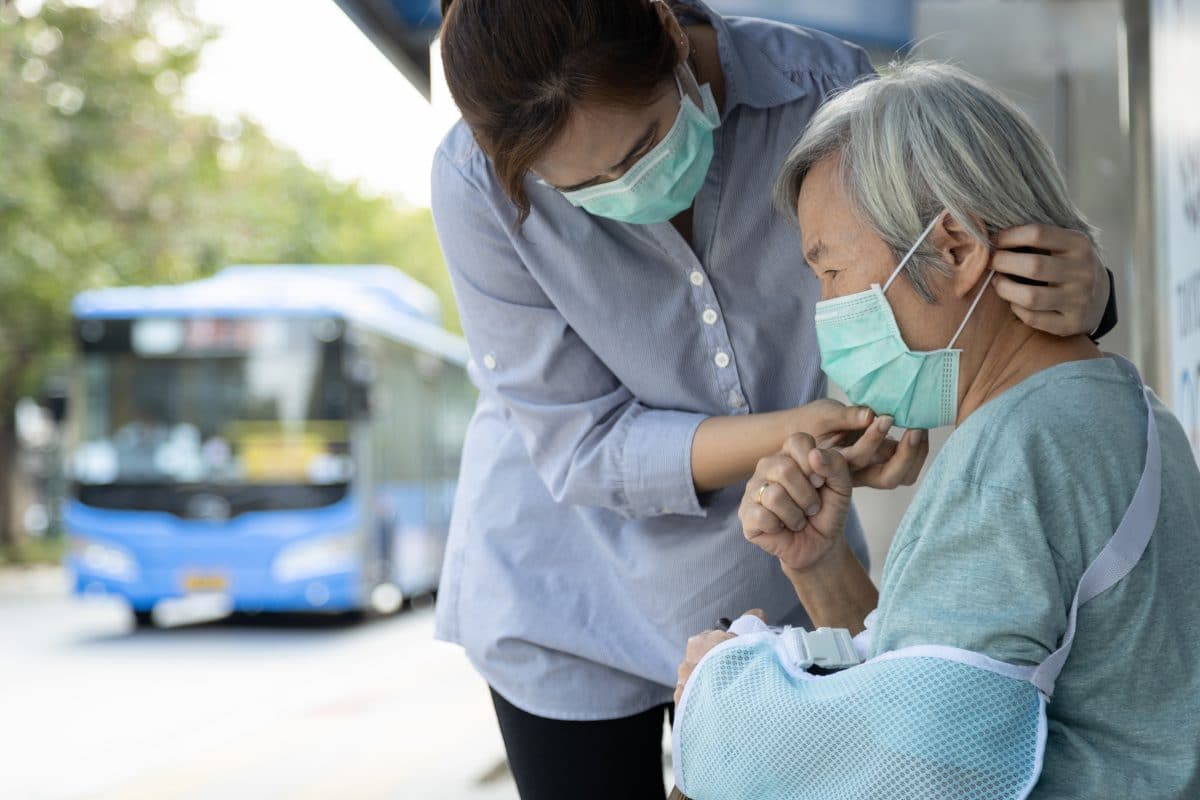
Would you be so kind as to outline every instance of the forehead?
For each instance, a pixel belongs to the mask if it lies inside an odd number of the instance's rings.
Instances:
[[[805,249],[809,249],[819,242],[827,248],[847,239],[852,229],[858,227],[859,221],[854,213],[841,181],[838,166],[837,154],[826,157],[818,162],[808,171],[800,188],[797,205],[797,214]]]
[[[673,121],[673,115],[678,109],[678,97],[672,85],[664,84],[647,103],[619,105],[592,103],[579,104],[571,112],[562,132],[534,165],[534,170],[544,179],[556,185],[572,185],[606,173],[622,161],[645,134],[650,126],[657,124],[660,138]]]

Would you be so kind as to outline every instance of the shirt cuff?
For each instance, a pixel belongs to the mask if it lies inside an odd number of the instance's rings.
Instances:
[[[703,517],[707,514],[696,493],[692,474],[691,461],[692,444],[696,430],[707,417],[703,414],[660,410],[647,410],[632,418],[626,434],[622,455],[625,479],[624,496],[630,510],[635,516],[651,516],[678,514]]]

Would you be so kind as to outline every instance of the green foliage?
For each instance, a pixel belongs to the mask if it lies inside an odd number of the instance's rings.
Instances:
[[[271,142],[257,127],[243,120],[222,122],[181,112],[179,86],[196,67],[203,45],[213,36],[180,0],[102,3],[96,10],[59,2],[47,2],[35,17],[22,18],[11,4],[0,6],[0,382],[0,412],[9,416],[17,395],[37,390],[45,363],[67,351],[70,297],[88,287],[185,281],[204,276],[230,263],[391,263],[431,286],[443,297],[452,326],[457,326],[447,279],[428,212],[401,212],[389,199],[365,196],[355,185],[341,185],[305,166],[296,154]]]
[[[42,564],[47,565],[58,564],[62,562],[67,546],[67,538],[60,536],[44,536],[42,537],[26,537],[20,540],[14,546],[0,548],[0,567],[16,565],[25,566]]]
[[[450,328],[459,327],[452,296],[428,211],[400,211],[390,199],[366,196],[356,185],[344,185],[308,168],[294,153],[271,142],[258,127],[244,120],[222,121],[187,114],[181,107],[180,86],[197,67],[202,47],[216,35],[192,14],[187,0],[107,0],[73,5],[66,0],[0,4],[0,430],[9,428],[18,397],[41,389],[48,366],[65,360],[70,349],[69,300],[82,289],[119,285],[180,282],[203,277],[231,263],[382,263],[396,265],[440,294]],[[0,490],[0,544],[6,539],[7,502]],[[11,453],[0,452],[0,482],[5,482]]]

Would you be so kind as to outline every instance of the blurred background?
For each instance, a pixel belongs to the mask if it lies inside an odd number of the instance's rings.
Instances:
[[[485,687],[456,648],[432,641],[432,612],[461,439],[473,403],[456,311],[427,206],[432,152],[457,115],[437,69],[437,3],[430,0],[0,0],[0,715],[0,798],[515,798]],[[821,28],[865,46],[879,68],[903,54],[951,60],[1007,91],[1047,136],[1087,217],[1101,229],[1104,260],[1115,274],[1121,322],[1103,344],[1134,359],[1200,448],[1200,0],[710,0],[720,12],[763,16]],[[859,500],[877,571],[909,494],[866,494]]]

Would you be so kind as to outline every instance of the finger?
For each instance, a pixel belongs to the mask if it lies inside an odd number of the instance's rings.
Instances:
[[[995,250],[992,255],[990,266],[998,273],[997,279],[1003,275],[1016,276],[1045,283],[1051,283],[1056,281],[1060,271],[1055,269],[1053,264],[1049,263],[1052,258],[1041,254]]]
[[[814,472],[806,466],[809,452],[817,448],[817,443],[812,436],[805,434],[797,434],[788,438],[784,444],[783,452],[790,456],[806,473],[811,486],[816,489],[820,489],[824,484],[824,476]]]
[[[786,524],[772,512],[762,505],[751,501],[746,503],[739,513],[739,517],[742,523],[744,534],[748,541],[760,534],[772,534],[780,532],[786,529]]]
[[[893,423],[893,418],[889,416],[882,416],[877,418],[867,430],[863,432],[858,441],[851,446],[838,448],[847,462],[851,470],[859,469],[870,465],[878,451],[887,440],[887,434]]]
[[[805,431],[815,437],[823,437],[833,433],[865,429],[870,424],[874,417],[873,412],[868,408],[856,406],[831,405],[823,402],[817,409],[817,414],[814,423],[814,430]]]
[[[828,490],[848,498],[852,494],[853,485],[848,463],[841,453],[837,449],[827,450],[814,450],[808,454],[808,463],[814,473],[822,476],[825,480],[825,486]]]
[[[881,465],[880,476],[883,483],[889,488],[905,485],[906,479],[915,466],[918,474],[927,451],[928,433],[923,430],[910,430],[905,432],[895,455],[888,463]]]
[[[918,476],[928,450],[926,431],[910,430],[905,432],[891,458],[886,462],[861,471],[856,476],[860,484],[878,489],[890,490],[905,484],[910,474],[915,471]]]
[[[889,438],[884,440],[872,459],[872,463],[866,467],[851,471],[855,487],[881,488],[876,486],[879,469],[880,465],[885,464],[894,457],[899,445],[897,440]]]
[[[807,518],[819,512],[820,508],[819,496],[805,476],[801,476],[802,480],[802,494],[806,498],[802,500],[795,500],[791,493],[793,489],[785,488],[781,483],[770,483],[762,493],[759,504],[776,517],[787,529],[796,531],[803,530],[807,522]]]
[[[742,616],[750,615],[758,618],[765,623],[767,620],[765,613],[762,609],[755,608],[745,611]]]
[[[915,448],[915,456],[908,471],[902,479],[902,484],[909,486],[914,485],[917,481],[928,456],[929,448],[929,436],[926,434]]]
[[[1006,251],[993,251],[990,266],[1001,276],[1014,276],[1044,284],[1060,285],[1065,284],[1083,284],[1089,287],[1095,280],[1094,270],[1084,262],[1073,257]]]
[[[767,532],[752,530],[745,530],[744,534],[747,541],[774,557],[779,557],[795,546],[798,533],[785,530],[774,532]]]
[[[1036,329],[1059,336],[1065,335],[1071,332],[1072,327],[1064,315],[1056,311],[1041,311],[1031,310],[1018,305],[1011,305],[1010,307],[1014,314],[1026,324]]]
[[[844,447],[851,446],[861,438],[863,431],[845,431],[831,434],[817,439],[817,447],[824,449],[837,446]]]
[[[898,442],[890,438],[885,438],[875,453],[871,460],[871,464],[873,465],[886,463],[894,454],[898,446]]]
[[[997,275],[993,282],[996,292],[1000,297],[1015,306],[1019,306],[1032,311],[1058,311],[1069,305],[1079,305],[1074,301],[1078,294],[1072,289],[1061,285],[1047,286],[1038,286],[1020,283],[1010,278]]]
[[[1035,224],[1027,224],[1000,231],[993,235],[992,240],[997,249],[1030,248],[1051,252],[1075,251],[1084,246],[1087,241],[1087,237],[1077,231],[1068,230],[1049,225]]]
[[[754,499],[774,512],[791,528],[797,530],[803,527],[803,520],[796,520],[791,516],[793,507],[801,513],[816,514],[820,504],[819,496],[796,457],[788,452],[761,461],[759,473],[768,484],[765,489],[760,486],[754,489]],[[792,446],[798,450],[812,442],[812,438],[805,435],[796,435],[804,440],[804,444],[796,443]],[[799,522],[799,527],[794,527],[793,522]]]

